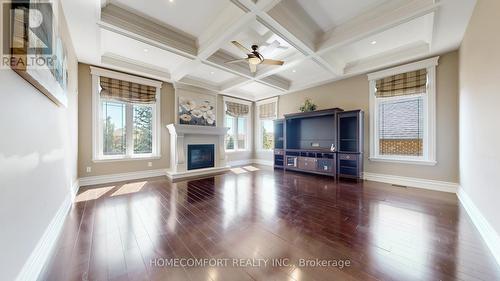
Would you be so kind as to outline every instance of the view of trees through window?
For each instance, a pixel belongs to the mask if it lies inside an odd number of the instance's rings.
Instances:
[[[134,105],[134,153],[139,154],[152,153],[152,122],[153,118],[152,113],[152,107],[148,106],[140,105]]]
[[[246,149],[247,133],[247,117],[234,117],[227,115],[225,118],[225,126],[229,128],[229,129],[225,137],[225,142],[226,150],[232,150],[236,149],[238,150],[242,150]]]
[[[225,137],[226,148],[227,150],[231,150],[235,149],[234,134],[234,128],[233,130],[234,124],[234,117],[230,116],[225,116],[226,120],[225,123],[226,125],[229,129]]]
[[[124,103],[110,102],[106,101],[102,103],[103,117],[104,117],[103,132],[103,155],[122,155],[126,153],[126,145],[125,126],[126,128],[125,115],[126,107]]]
[[[133,135],[133,154],[149,154],[153,152],[153,108],[148,105],[128,105],[124,103],[109,101],[102,101],[102,115],[104,120],[103,129],[103,155],[125,155],[127,152],[127,128],[126,123],[127,117],[127,105],[132,107]]]
[[[272,150],[274,147],[274,127],[273,120],[263,120],[261,121],[262,135],[262,148],[265,150]]]

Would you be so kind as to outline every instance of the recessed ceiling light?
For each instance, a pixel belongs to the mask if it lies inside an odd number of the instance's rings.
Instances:
[[[294,73],[296,73],[296,70],[294,69],[291,71]]]
[[[145,49],[142,50],[147,53],[149,50],[145,48]]]
[[[216,73],[213,71],[210,72],[211,76],[212,75]]]
[[[175,1],[173,0],[169,0],[170,3],[173,3]]]
[[[376,41],[371,41],[371,44],[374,45],[378,42]]]

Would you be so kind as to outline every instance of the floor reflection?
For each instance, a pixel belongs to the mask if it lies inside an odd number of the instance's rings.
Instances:
[[[455,195],[436,192],[413,191],[367,181],[362,183],[337,181],[330,178],[298,173],[277,171],[260,166],[245,166],[242,173],[229,172],[223,175],[173,183],[164,178],[102,186],[81,190],[67,218],[53,258],[40,280],[80,280],[84,277],[91,280],[352,280],[500,280],[500,270],[467,215],[458,205]],[[281,266],[272,268],[205,267],[179,268],[150,266],[151,258],[193,257],[254,258],[289,259],[294,262],[300,258],[352,261],[352,267],[346,268]]]
[[[187,182],[187,200],[189,203],[193,203],[207,200],[213,198],[215,193],[215,177],[205,178],[201,180],[192,180]]]
[[[424,213],[415,211],[400,207],[394,206],[384,203],[374,203],[370,209],[370,228],[371,240],[374,246],[372,247],[371,256],[377,267],[390,272],[397,270],[399,275],[404,280],[423,280],[427,279],[426,272],[432,266],[430,263],[429,249],[432,244],[432,238],[429,234],[434,224],[434,218]]]

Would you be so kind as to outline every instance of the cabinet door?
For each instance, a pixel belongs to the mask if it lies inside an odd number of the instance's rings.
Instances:
[[[326,173],[330,173],[333,171],[334,163],[333,159],[318,159],[317,167],[317,171],[320,172]]]
[[[360,176],[359,174],[360,168],[360,159],[361,155],[355,154],[343,154],[339,153],[338,158],[339,159],[338,168],[339,172],[338,172],[340,176],[344,176],[356,178]]]
[[[304,157],[299,157],[298,160],[298,168],[303,170],[314,171],[316,170],[317,164],[317,160],[316,158]]]

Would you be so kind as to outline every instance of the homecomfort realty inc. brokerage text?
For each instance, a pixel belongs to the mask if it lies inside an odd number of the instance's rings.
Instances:
[[[150,260],[150,266],[155,267],[232,267],[236,268],[253,267],[286,267],[290,266],[303,267],[335,267],[340,269],[351,266],[351,261],[348,259],[312,259],[300,258],[296,260],[292,260],[288,258],[208,258],[155,258]]]

